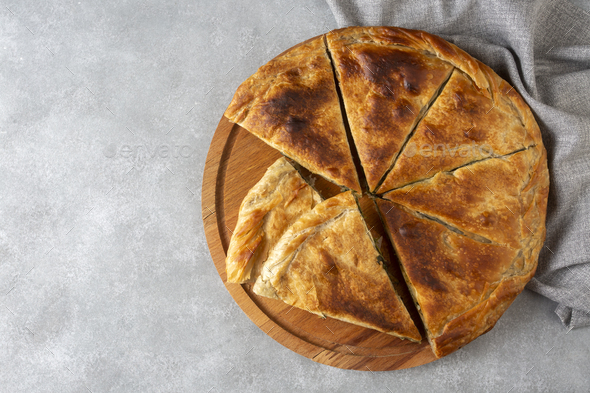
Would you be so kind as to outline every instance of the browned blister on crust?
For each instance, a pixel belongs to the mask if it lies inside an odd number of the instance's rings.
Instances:
[[[400,205],[384,200],[377,200],[377,204],[390,237],[398,254],[405,278],[422,317],[432,349],[437,357],[445,356],[491,329],[504,311],[521,291],[534,273],[536,265],[524,263],[525,256],[522,251],[502,245],[481,242],[453,231],[444,225],[427,218]]]
[[[254,287],[254,292],[260,295],[280,299],[294,306],[322,316],[327,316],[415,341],[420,341],[421,337],[408,312],[395,290],[383,266],[382,259],[365,224],[353,195],[349,191],[329,199],[316,206],[312,212],[304,215],[288,229],[272,251]]]
[[[351,132],[370,191],[375,190],[380,181],[392,165],[406,139],[422,116],[428,105],[451,73],[453,66],[431,54],[426,53],[420,50],[390,42],[373,36],[375,28],[356,27],[335,31],[327,34],[328,47],[333,61],[346,110]]]
[[[249,78],[238,88],[230,105],[224,115],[231,121],[238,124],[311,171],[320,175],[337,184],[359,192],[361,189],[348,142],[333,73],[322,36],[297,47],[270,61]]]
[[[486,74],[488,71],[481,68],[486,66],[456,46],[435,35],[419,30],[406,29],[397,27],[383,26],[376,27],[352,27],[336,30],[329,34],[355,35],[359,41],[368,42],[374,42],[381,45],[392,46],[403,46],[420,51],[426,54],[435,56],[468,74],[474,81],[478,88],[487,91],[490,95],[490,82]]]
[[[237,224],[232,235],[226,258],[227,282],[238,283],[253,282],[260,274],[261,266],[276,243],[289,226],[303,214],[308,212],[321,201],[321,197],[311,186],[307,184],[294,167],[284,158],[280,158],[268,169],[263,177],[248,193],[242,202],[240,207]]]

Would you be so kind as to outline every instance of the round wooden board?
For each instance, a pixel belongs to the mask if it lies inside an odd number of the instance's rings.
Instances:
[[[330,318],[322,319],[313,314],[290,306],[280,301],[261,297],[251,292],[251,285],[239,285],[226,282],[225,259],[232,231],[236,224],[240,204],[247,193],[260,179],[266,170],[281,154],[242,128],[223,117],[216,130],[207,156],[202,189],[202,203],[204,227],[211,255],[221,279],[236,302],[255,324],[271,337],[288,348],[317,362],[341,368],[370,371],[394,370],[418,366],[436,360],[425,338],[420,344],[396,338],[390,335]],[[403,281],[395,256],[387,239],[376,210],[370,197],[362,197],[361,207],[373,236],[382,243],[384,257],[390,262],[389,270],[398,281]],[[324,197],[330,197],[341,191],[320,177],[314,177],[316,187]],[[419,318],[405,286],[395,285],[416,322]],[[303,171],[304,178],[313,176]]]

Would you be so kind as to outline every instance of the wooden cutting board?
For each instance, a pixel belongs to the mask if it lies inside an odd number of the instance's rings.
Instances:
[[[418,366],[436,360],[426,339],[418,344],[370,329],[329,318],[323,319],[313,314],[290,306],[280,301],[261,297],[253,293],[250,284],[241,285],[226,282],[225,259],[232,232],[236,224],[240,205],[247,192],[260,180],[267,168],[279,158],[281,154],[242,128],[223,117],[219,123],[212,140],[207,156],[202,187],[202,209],[205,232],[213,262],[225,286],[236,302],[254,323],[268,335],[286,347],[317,362],[340,368],[369,371],[380,371],[402,369]],[[377,241],[382,243],[382,252],[389,265],[389,270],[398,282],[394,284],[420,330],[423,337],[425,336],[417,311],[405,286],[397,260],[383,228],[373,201],[367,197],[363,197],[360,204],[371,232]],[[325,199],[340,192],[339,188],[318,176],[303,171],[303,176],[312,182]]]

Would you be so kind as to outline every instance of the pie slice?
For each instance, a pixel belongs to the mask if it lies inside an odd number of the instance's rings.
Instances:
[[[292,49],[261,67],[239,87],[225,113],[229,120],[240,125],[265,142],[311,171],[339,185],[360,193],[361,189],[356,171],[347,137],[331,65],[322,36]]]
[[[322,200],[320,196],[311,186],[307,184],[294,167],[284,157],[279,159],[269,168],[261,179],[248,193],[241,204],[236,227],[232,235],[226,258],[227,282],[238,283],[254,282],[260,274],[261,266],[266,259],[270,251],[290,225],[302,215],[309,212]]]
[[[350,191],[331,198],[319,204],[310,212],[304,215],[288,229],[272,251],[253,289],[259,295],[274,298],[323,317],[330,317],[366,327],[414,341],[420,341],[421,337],[408,312],[395,290],[383,265],[383,260],[361,215],[355,198]]]
[[[536,253],[533,257],[522,251],[498,244],[484,243],[454,231],[442,224],[392,202],[378,199],[377,204],[386,228],[398,255],[404,276],[425,326],[428,339],[435,355],[440,358],[454,351],[490,330],[535,273],[537,256],[542,240],[535,245]]]
[[[534,146],[503,157],[486,159],[450,172],[440,172],[433,177],[383,194],[384,198],[446,223],[465,233],[473,234],[485,242],[493,242],[519,249],[532,238],[545,238],[545,223],[546,200],[548,193],[548,178],[545,149],[541,146]]]
[[[352,136],[366,177],[369,190],[373,191],[378,187],[382,178],[391,167],[401,148],[430,105],[436,98],[454,68],[451,64],[438,58],[436,54],[426,52],[399,40],[406,36],[403,29],[380,27],[354,27],[327,33],[328,48],[334,63],[337,77],[341,91]]]
[[[393,168],[388,174],[377,192],[382,193],[433,176],[439,172],[452,170],[466,164],[494,156],[501,156],[540,143],[540,132],[536,122],[530,120],[518,110],[513,101],[518,102],[522,100],[515,90],[494,74],[504,92],[497,92],[493,99],[473,84],[472,78],[456,68],[441,94],[420,123],[400,154]]]

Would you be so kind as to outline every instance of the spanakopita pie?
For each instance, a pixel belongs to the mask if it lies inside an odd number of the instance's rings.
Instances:
[[[489,330],[534,274],[544,238],[549,181],[546,152],[540,130],[531,111],[519,93],[490,68],[443,38],[422,31],[391,27],[352,27],[333,31],[295,47],[266,64],[240,86],[224,115],[312,172],[350,190],[320,203],[320,198],[285,161],[282,171],[292,171],[291,183],[279,185],[276,163],[245,199],[227,258],[228,281],[243,283],[255,281],[254,292],[310,311],[419,342],[421,336],[391,283],[379,251],[366,227],[356,201],[365,191],[375,202],[400,262],[404,280],[416,304],[434,354],[442,358]],[[290,206],[281,203],[295,194]]]

